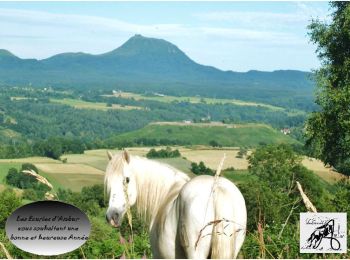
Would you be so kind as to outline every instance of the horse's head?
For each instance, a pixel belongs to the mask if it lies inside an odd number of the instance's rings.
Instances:
[[[123,217],[127,210],[127,207],[135,204],[137,195],[137,190],[135,176],[130,166],[130,155],[124,150],[121,155],[112,155],[109,151],[108,154],[109,162],[106,169],[105,178],[105,188],[107,196],[109,196],[109,203],[108,208],[106,214],[106,219],[108,223],[117,228],[121,224]]]

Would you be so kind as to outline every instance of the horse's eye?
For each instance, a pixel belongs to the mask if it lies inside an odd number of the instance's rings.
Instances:
[[[127,184],[130,182],[130,178],[128,177],[126,177],[125,180]]]

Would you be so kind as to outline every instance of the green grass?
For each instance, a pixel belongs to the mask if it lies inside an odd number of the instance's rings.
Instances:
[[[103,176],[101,175],[90,174],[78,173],[58,173],[60,172],[54,173],[47,173],[39,170],[38,174],[46,178],[53,186],[56,192],[59,188],[67,189],[68,188],[74,191],[79,191],[85,186],[91,186],[95,184],[103,184]],[[22,163],[18,162],[0,162],[0,183],[4,188],[9,186],[5,183],[5,178],[10,168],[15,168],[18,170],[20,170]],[[26,161],[25,157],[23,160]]]
[[[62,156],[63,160],[65,158],[67,159],[67,163],[80,163],[88,165],[100,170],[105,171],[108,162],[106,150],[100,154],[92,154],[88,153],[80,154],[69,154]]]
[[[257,177],[250,174],[248,170],[238,170],[230,171],[232,170],[227,170],[222,173],[224,177],[225,177],[230,180],[234,183],[239,185],[240,184],[247,182],[249,180],[257,180]]]
[[[60,188],[64,189],[66,188],[62,183],[60,180],[60,178],[57,178],[56,175],[46,173],[40,170],[39,170],[38,174],[39,174],[44,177],[53,185],[54,191],[56,191]]]
[[[191,162],[187,160],[182,158],[183,157],[178,157],[176,158],[169,158],[157,159],[155,160],[169,165],[170,165],[175,168],[179,170],[188,174],[192,173],[190,172]]]
[[[114,104],[108,108],[107,103],[97,102],[89,102],[81,100],[75,99],[63,98],[65,99],[50,99],[50,102],[55,103],[72,106],[73,107],[79,109],[89,109],[106,111],[112,109],[128,110],[135,109],[142,109],[141,107],[133,106],[123,106]]]
[[[111,141],[113,142],[122,143],[126,141],[133,141],[141,138],[150,139],[157,139],[155,140],[165,139],[174,141],[177,140],[186,145],[210,145],[210,141],[217,141],[221,146],[242,147],[255,147],[262,143],[270,144],[273,143],[297,143],[297,141],[266,125],[256,124],[243,125],[235,128],[231,126],[208,126],[208,127],[192,125],[158,125],[152,124],[135,131],[126,133],[113,137]]]
[[[8,186],[5,181],[5,178],[8,173],[8,170],[11,168],[15,168],[20,171],[22,163],[18,162],[0,162],[0,183],[7,187]],[[48,179],[48,180],[53,186],[56,191],[59,188],[64,188],[64,187],[55,177],[51,175],[46,173],[39,170],[39,174]]]
[[[70,189],[73,191],[81,191],[82,188],[88,186],[92,186],[96,184],[103,184],[103,180],[104,176],[102,175],[93,175],[81,173],[82,174],[74,174],[58,173],[54,175],[52,174],[47,175],[50,179],[55,181],[56,182],[55,189],[61,188],[66,189]]]
[[[243,100],[229,99],[206,98],[198,97],[192,97],[186,96],[182,97],[170,96],[150,96],[144,95],[128,92],[122,92],[114,95],[118,97],[131,99],[132,98],[136,100],[149,100],[168,103],[175,102],[184,102],[195,103],[218,104],[230,104],[244,106],[251,106],[268,108],[269,109],[283,111],[284,108],[271,105],[262,103],[251,102],[241,101]],[[103,95],[108,97],[112,97],[113,95]]]
[[[0,163],[0,183],[6,184],[5,183],[5,178],[7,174],[9,169],[11,168],[15,168],[19,170],[21,166],[21,163],[11,163],[5,162],[7,163]]]

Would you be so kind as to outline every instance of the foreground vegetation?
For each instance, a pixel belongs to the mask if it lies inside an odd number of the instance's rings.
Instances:
[[[270,145],[258,148],[254,153],[249,156],[249,172],[238,171],[231,169],[224,171],[223,175],[235,182],[241,190],[246,200],[248,211],[248,224],[247,237],[239,257],[250,258],[323,258],[323,255],[311,254],[299,254],[299,232],[298,226],[299,212],[306,212],[305,207],[294,182],[299,181],[310,199],[319,211],[328,212],[346,212],[350,215],[350,208],[348,202],[350,198],[350,184],[345,181],[332,185],[323,181],[301,165],[301,157],[289,147],[284,145]],[[74,192],[64,189],[58,189],[58,199],[75,205],[87,213],[92,224],[92,232],[87,243],[73,252],[51,258],[118,258],[123,257],[134,258],[151,257],[147,229],[133,212],[134,222],[134,241],[129,241],[130,231],[125,220],[120,230],[113,229],[105,221],[104,216],[106,205],[102,184],[84,188],[79,192]],[[5,190],[0,196],[0,225],[4,226],[7,216],[23,202],[13,191]],[[2,228],[0,232],[1,240],[12,256],[18,258],[26,258],[39,257],[19,250],[8,241]],[[333,254],[329,257],[336,258],[345,256]],[[6,257],[1,250],[0,257]],[[346,259],[350,255],[345,255]]]
[[[331,22],[315,21],[309,25],[311,40],[317,47],[317,53],[323,65],[316,73],[318,88],[316,102],[320,107],[320,111],[313,112],[308,121],[307,128],[308,139],[307,144],[313,152],[313,155],[336,168],[339,171],[350,176],[350,129],[349,125],[350,111],[349,101],[350,95],[350,36],[349,32],[350,16],[350,2],[331,2],[331,6],[333,10]]]
[[[350,181],[344,178],[335,184],[323,180],[302,165],[302,157],[297,148],[281,144],[277,145],[272,143],[294,143],[298,142],[269,127],[254,129],[216,126],[206,127],[175,125],[170,126],[146,125],[156,121],[185,121],[201,122],[203,117],[208,121],[208,110],[212,120],[224,122],[228,126],[233,123],[252,122],[267,123],[276,128],[286,127],[296,131],[292,135],[303,142],[302,131],[305,114],[298,111],[273,109],[266,107],[227,103],[222,105],[205,98],[198,103],[184,100],[174,100],[170,102],[162,102],[145,98],[138,100],[120,97],[105,97],[101,91],[77,92],[4,87],[0,95],[0,140],[3,145],[0,150],[0,158],[12,158],[36,154],[62,160],[58,165],[67,175],[49,176],[60,200],[68,202],[82,209],[88,215],[92,225],[92,232],[86,244],[74,251],[54,258],[132,258],[151,257],[147,229],[134,213],[134,239],[130,242],[130,232],[125,220],[120,230],[113,229],[105,223],[104,216],[106,205],[102,184],[83,188],[83,179],[99,176],[101,182],[103,174],[76,176],[75,183],[81,186],[76,192],[63,188],[72,177],[70,161],[78,162],[75,166],[81,168],[81,157],[65,154],[73,151],[81,154],[85,149],[102,147],[181,144],[207,144],[217,149],[221,146],[241,146],[237,160],[248,159],[249,165],[248,170],[225,169],[222,174],[237,184],[245,198],[248,211],[248,222],[247,237],[239,255],[244,258],[325,258],[320,254],[299,254],[299,213],[307,211],[295,183],[300,182],[306,194],[320,212],[345,212],[350,216]],[[331,3],[335,10],[330,25],[314,21],[310,27],[312,40],[319,45],[318,52],[325,64],[317,73],[320,90],[317,101],[322,109],[312,115],[308,124],[308,150],[345,173],[349,173],[349,105],[349,38],[348,29],[350,4],[345,2]],[[11,244],[4,233],[5,220],[11,212],[21,205],[37,198],[41,198],[42,194],[27,192],[34,187],[38,188],[33,180],[18,174],[15,170],[22,166],[17,160],[0,166],[2,182],[6,177],[8,188],[0,192],[0,240],[14,258],[41,258],[19,250]],[[212,170],[199,160],[188,166],[194,174],[213,174]],[[143,107],[138,111],[116,111],[112,105]],[[283,91],[283,100],[270,100],[272,104],[288,106],[288,91]],[[294,99],[289,106],[315,110],[314,104],[308,103],[296,104]],[[91,159],[88,164],[101,170],[106,162],[99,159]],[[328,258],[350,258],[349,249],[347,254],[327,254]],[[178,164],[189,163],[183,157],[164,158],[164,160],[176,159]],[[106,105],[107,109],[91,110],[92,103]],[[76,110],[71,105],[81,100],[80,104],[91,106]],[[48,172],[38,171],[46,177],[53,165],[41,164]],[[244,89],[243,95],[252,96],[248,89]],[[154,156],[159,156],[167,153],[153,151]],[[251,154],[247,152],[247,147],[255,147]],[[188,151],[181,151],[181,156],[188,156]],[[6,257],[4,251],[0,250],[0,258]],[[69,100],[70,104],[62,105],[64,99]],[[52,99],[59,100],[58,104],[51,103]],[[2,174],[5,168],[8,175]],[[188,91],[193,94],[195,88]],[[8,168],[16,169],[8,172]]]

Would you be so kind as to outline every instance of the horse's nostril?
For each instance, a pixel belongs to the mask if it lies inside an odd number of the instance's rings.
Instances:
[[[107,223],[109,223],[109,220],[107,214],[105,216]]]
[[[117,223],[119,222],[119,213],[114,213],[113,218],[114,222]]]

